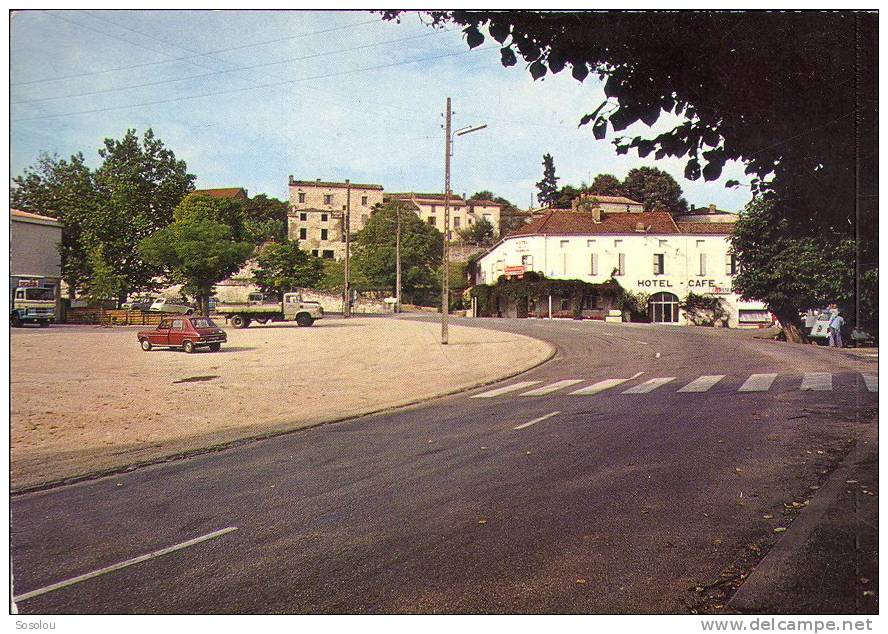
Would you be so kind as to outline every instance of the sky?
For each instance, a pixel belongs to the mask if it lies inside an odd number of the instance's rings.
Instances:
[[[553,154],[560,185],[579,185],[602,172],[623,178],[631,168],[652,165],[671,173],[693,207],[715,203],[720,209],[738,211],[750,200],[749,188],[725,189],[725,180],[748,181],[740,164],[728,164],[718,182],[689,181],[683,178],[684,160],[616,155],[612,130],[605,140],[594,140],[590,126],[578,127],[579,119],[606,99],[600,82],[590,75],[582,84],[565,72],[534,82],[522,62],[504,69],[491,37],[476,50],[469,50],[460,29],[434,30],[415,12],[404,14],[399,25],[364,11],[180,11],[36,10],[16,13],[10,19],[10,176],[17,176],[43,152],[66,157],[81,151],[92,166],[99,165],[98,149],[106,137],[121,138],[129,127],[141,134],[149,127],[195,173],[197,188],[244,187],[251,193],[286,199],[289,174],[304,181],[317,179],[381,184],[388,191],[442,192],[444,184],[444,113],[446,97],[453,98],[453,129],[485,123],[488,128],[456,139],[452,164],[452,190],[459,195],[488,189],[525,209],[542,175],[542,154]],[[672,126],[680,119],[663,115],[652,130],[639,123],[619,135],[652,134]]]

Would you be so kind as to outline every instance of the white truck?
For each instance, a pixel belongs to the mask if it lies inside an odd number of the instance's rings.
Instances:
[[[30,287],[17,287],[11,290],[11,311],[10,322],[12,327],[19,327],[26,323],[37,323],[41,327],[48,327],[56,318],[56,302],[53,289],[29,286]]]
[[[315,320],[323,318],[323,310],[318,302],[304,301],[299,292],[285,293],[281,302],[259,293],[251,293],[248,301],[241,303],[217,303],[214,312],[222,316],[235,328],[246,328],[254,321],[263,324],[280,321],[296,321],[297,325],[305,327],[311,326]]]

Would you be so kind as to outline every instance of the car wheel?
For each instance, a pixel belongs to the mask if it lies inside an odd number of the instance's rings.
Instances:
[[[17,328],[22,326],[22,324],[21,319],[17,316],[12,316],[11,321],[11,326]]]
[[[221,343],[213,343],[209,345],[209,350],[212,352],[216,352],[220,351],[221,347]]]
[[[148,339],[144,338],[142,339],[141,340],[141,347],[143,351],[149,351],[152,349],[152,345]]]
[[[183,344],[183,349],[186,353],[190,354],[194,352],[195,348],[194,344],[190,341],[186,340]]]
[[[236,315],[232,316],[230,320],[231,323],[234,328],[246,328],[249,324],[249,322],[244,316],[236,314]]]
[[[312,325],[314,321],[310,315],[306,313],[301,313],[297,315],[296,320],[297,325],[301,327],[307,327]]]

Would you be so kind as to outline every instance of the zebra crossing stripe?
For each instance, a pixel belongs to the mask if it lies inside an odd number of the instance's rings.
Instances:
[[[620,379],[609,379],[598,382],[591,385],[569,393],[571,395],[592,395],[621,384],[629,380],[629,378],[624,378]]]
[[[704,375],[676,391],[679,392],[686,393],[684,392],[697,393],[706,392],[719,382],[726,375]]]
[[[510,392],[515,391],[540,383],[540,381],[533,380],[535,381],[525,381],[499,388],[487,391],[480,394],[474,395],[470,398],[492,398]]]
[[[752,374],[737,391],[739,392],[751,392],[768,391],[777,376],[776,372],[766,374]]]
[[[523,393],[519,396],[539,396],[549,394],[556,391],[582,382],[582,379],[568,379],[566,380],[561,380],[546,386],[540,387]]]
[[[801,386],[801,391],[828,391],[832,390],[832,373],[814,372],[804,373],[804,375]]]
[[[869,392],[878,392],[878,375],[873,373],[862,373],[866,386]]]
[[[677,377],[661,377],[652,379],[628,389],[622,392],[622,394],[642,394],[651,392],[661,386],[673,381]]]

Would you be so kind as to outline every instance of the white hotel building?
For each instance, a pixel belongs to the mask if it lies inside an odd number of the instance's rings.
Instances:
[[[649,294],[648,314],[652,322],[690,324],[680,305],[690,292],[700,295],[716,295],[722,299],[730,327],[768,325],[773,319],[763,303],[742,301],[731,289],[737,265],[728,241],[733,224],[722,214],[699,213],[676,217],[664,212],[642,212],[639,206],[627,212],[607,212],[599,208],[583,211],[553,209],[505,237],[479,259],[476,284],[495,284],[503,274],[518,275],[525,271],[535,271],[549,278],[579,280],[591,283],[603,283],[613,276],[625,290]]]

